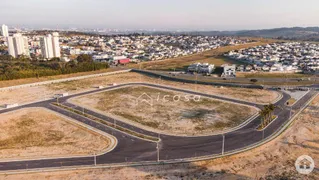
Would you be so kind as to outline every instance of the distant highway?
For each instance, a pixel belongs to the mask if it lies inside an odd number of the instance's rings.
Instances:
[[[181,82],[202,84],[220,86],[238,87],[253,88],[258,88],[258,89],[274,87],[291,87],[295,88],[302,87],[319,89],[319,77],[316,76],[305,78],[244,78],[240,77],[232,78],[226,78],[207,76],[198,75],[196,81],[196,75],[190,74],[182,74],[178,72],[174,73],[175,72],[161,71],[142,70],[136,69],[132,69],[131,71],[154,77],[159,78],[166,80]],[[256,79],[258,82],[258,84],[251,83],[251,79]],[[302,85],[285,85],[285,83],[293,83],[300,84]],[[268,85],[274,83],[278,85]],[[304,85],[301,83],[309,83]],[[307,80],[309,78],[311,79],[311,81]],[[302,81],[301,79],[306,79]]]
[[[96,157],[92,156],[85,157],[41,159],[37,160],[26,160],[7,162],[0,162],[0,171],[33,169],[53,167],[69,167],[82,165],[107,164],[134,162],[156,162],[159,154],[159,161],[172,160],[190,158],[211,155],[218,155],[247,147],[253,144],[257,143],[279,131],[282,127],[290,118],[290,108],[285,105],[286,101],[291,97],[287,94],[283,93],[283,97],[275,105],[279,106],[283,109],[277,108],[274,113],[279,117],[263,131],[259,131],[255,129],[260,124],[260,117],[258,117],[246,125],[235,131],[218,135],[191,137],[176,136],[154,133],[118,120],[116,124],[134,131],[156,137],[160,136],[159,151],[157,151],[157,143],[144,140],[105,126],[97,123],[85,117],[68,111],[52,105],[56,100],[49,100],[30,104],[10,109],[1,110],[0,114],[24,108],[33,107],[41,107],[49,109],[100,130],[113,135],[117,138],[118,144],[113,151]],[[80,110],[84,108],[68,102],[69,99],[75,97],[132,85],[141,85],[171,90],[199,95],[206,97],[218,99],[262,108],[262,105],[244,101],[202,93],[181,89],[145,83],[129,83],[105,88],[60,98],[59,102],[64,105]],[[311,99],[318,92],[311,90],[296,103],[292,108],[295,113]],[[114,119],[105,115],[94,112],[88,109],[84,109],[85,113],[99,118],[111,123],[113,123]]]

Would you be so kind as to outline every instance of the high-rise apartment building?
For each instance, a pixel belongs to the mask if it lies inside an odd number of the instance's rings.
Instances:
[[[1,27],[1,36],[6,37],[10,36],[9,35],[8,26],[7,26],[3,24]]]
[[[20,34],[15,34],[12,36],[7,37],[8,49],[9,55],[10,55],[16,58],[17,57],[20,55],[30,56],[28,41],[27,37],[25,37]]]
[[[59,38],[59,34],[57,33],[53,33],[53,37],[51,34],[46,35],[45,37],[41,37],[40,41],[42,54],[43,58],[50,59],[56,57],[60,57],[61,55],[60,51]]]
[[[53,49],[54,57],[60,57],[61,55],[60,51],[59,38],[59,33],[56,32],[52,34],[53,36],[52,41],[53,45]]]

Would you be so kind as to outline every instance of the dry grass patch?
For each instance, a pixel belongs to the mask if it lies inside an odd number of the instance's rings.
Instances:
[[[88,75],[95,74],[110,72],[117,70],[118,69],[113,69],[109,68],[111,69],[106,69],[95,71],[85,72],[81,72],[77,73],[60,75],[43,77],[37,78],[30,78],[22,79],[10,80],[0,81],[0,88],[5,87],[20,85],[25,84],[40,82],[54,80],[60,79],[67,78],[75,77]]]
[[[288,106],[293,106],[296,102],[297,100],[295,98],[291,98],[286,102]]]
[[[113,83],[130,83],[135,82],[158,83],[164,85],[172,86],[177,87],[183,89],[194,90],[207,93],[207,94],[220,95],[232,98],[236,98],[252,102],[261,103],[270,103],[275,100],[279,96],[276,92],[265,90],[256,89],[234,88],[228,87],[218,88],[213,86],[207,85],[198,85],[161,80],[143,75],[138,73],[130,72],[121,74],[87,79],[54,84],[47,86],[49,90],[58,91],[82,91],[86,89],[90,89],[92,87],[96,87],[100,85],[106,86]]]
[[[12,180],[19,179],[23,180],[36,179],[68,179],[72,180],[81,179],[123,179],[132,180],[139,179],[146,180],[169,179],[200,179],[209,180],[213,179],[222,180],[226,179],[232,180],[243,179],[241,180],[264,179],[274,180],[281,179],[306,180],[312,180],[319,179],[319,173],[316,169],[309,175],[302,175],[297,172],[294,165],[296,159],[300,156],[305,154],[311,156],[315,162],[315,167],[319,162],[319,155],[318,151],[319,147],[319,95],[314,101],[296,120],[291,127],[280,136],[271,142],[247,152],[242,153],[223,158],[216,159],[191,163],[179,164],[174,165],[168,164],[157,166],[126,167],[120,168],[111,168],[87,170],[33,173],[13,175],[1,175],[0,178],[7,180]]]
[[[5,91],[0,93],[0,107],[5,104],[10,104],[19,103],[17,104],[29,103],[35,101],[44,100],[44,98],[48,98],[52,97],[56,94],[65,92],[69,92],[71,94],[83,92],[95,89],[95,87],[101,86],[108,86],[109,84],[116,83],[118,84],[123,83],[141,82],[152,83],[159,83],[163,85],[167,85],[176,87],[184,89],[195,90],[202,92],[209,93],[207,94],[221,95],[232,98],[236,98],[248,101],[260,103],[270,103],[278,97],[278,94],[274,92],[265,90],[250,89],[236,88],[219,88],[212,86],[206,85],[202,85],[186,84],[177,82],[160,80],[155,78],[150,77],[136,73],[130,72],[131,73],[126,73],[106,76],[73,81],[41,86],[22,88],[9,91]]]
[[[240,124],[257,111],[250,107],[233,104],[220,101],[177,92],[141,86],[133,86],[91,95],[84,96],[73,99],[72,101],[78,104],[93,108],[98,110],[104,112],[129,120],[152,129],[171,134],[186,135],[199,135],[213,133],[217,133],[236,126]],[[143,102],[143,99],[148,101],[149,103]]]
[[[28,109],[24,109],[0,115],[0,123],[1,127],[0,132],[0,158],[30,158],[47,156],[72,155],[87,155],[102,151],[110,146],[110,139],[87,130],[77,125],[72,124],[65,119],[47,110],[39,108],[32,108]]]

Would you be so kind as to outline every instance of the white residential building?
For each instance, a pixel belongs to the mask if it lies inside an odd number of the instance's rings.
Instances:
[[[8,49],[9,55],[10,55],[16,58],[17,57],[20,55],[23,55],[30,56],[28,41],[27,37],[25,37],[20,34],[15,34],[12,36],[7,37]]]
[[[54,57],[60,57],[61,55],[61,53],[59,41],[59,33],[55,32],[53,34],[52,32],[53,39],[52,37],[53,51]]]
[[[9,35],[8,26],[7,26],[3,24],[1,28],[1,36],[6,37],[10,36]]]
[[[51,34],[46,35],[45,37],[41,37],[40,40],[42,54],[43,58],[50,59],[56,57],[60,57],[61,55],[60,51],[59,38],[59,34],[57,33],[53,33],[53,37]]]
[[[194,63],[196,64],[192,64],[188,67],[188,71],[190,72],[194,72],[201,73],[210,74],[214,71],[215,67],[213,64],[203,63],[205,64],[198,63]]]
[[[227,65],[223,65],[224,71],[222,75],[222,77],[236,77],[236,65],[229,65],[225,64]]]

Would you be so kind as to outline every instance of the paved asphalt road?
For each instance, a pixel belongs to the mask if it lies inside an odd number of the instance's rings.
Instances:
[[[194,80],[195,75],[189,74],[176,74],[178,75],[169,74],[169,72],[165,71],[156,71],[146,70],[132,69],[132,72],[135,72],[154,77],[167,80],[181,82],[194,83],[211,85],[220,86],[241,87],[263,89],[261,88],[267,87],[271,88],[272,87],[290,87],[295,88],[304,87],[319,90],[319,84],[314,81],[319,81],[319,77],[312,76],[311,79],[314,84],[313,85],[293,86],[285,85],[286,82],[291,82],[298,83],[300,79],[301,78],[237,78],[227,78],[227,80],[224,80],[224,78],[216,77],[214,77],[198,76],[198,80]],[[258,79],[259,82],[264,82],[262,83],[269,82],[267,83],[274,82],[279,85],[268,85],[266,86],[251,84],[250,79]],[[234,82],[231,81],[234,80]]]
[[[309,79],[312,81],[316,82],[317,80],[319,83],[319,76],[317,75],[301,77],[302,78],[285,78],[284,75],[286,74],[283,74],[283,77],[280,77],[276,78],[272,77],[266,78],[268,77],[262,78],[263,77],[248,78],[242,77],[228,78],[227,77],[225,81],[223,77],[204,76],[200,75],[197,77],[203,80],[219,81],[223,81],[227,82],[228,79],[233,80],[237,82],[246,83],[250,83],[251,78],[252,79],[256,79],[260,82],[276,82],[274,83],[282,82],[280,83],[292,82],[296,83],[300,82],[301,79],[305,79],[303,80],[306,81]],[[178,77],[183,78],[183,77],[187,78],[191,78],[195,77],[195,75],[190,73],[182,74],[185,72],[183,71],[178,71],[174,73],[174,71],[161,71],[153,70],[151,71],[160,74],[171,76],[171,74],[176,74]],[[152,70],[147,70],[150,71]]]
[[[97,123],[85,117],[51,105],[56,100],[48,100],[40,102],[0,111],[0,114],[7,112],[29,107],[44,107],[93,127],[100,130],[113,135],[118,139],[118,144],[113,151],[96,157],[97,164],[106,164],[132,162],[136,162],[157,161],[157,143],[143,140]],[[222,153],[223,135],[217,135],[193,137],[172,136],[150,132],[117,120],[116,124],[134,131],[156,137],[159,136],[161,140],[159,144],[160,160],[172,160],[188,158],[209,155],[216,155]],[[280,130],[285,123],[289,120],[290,114],[290,108],[286,107],[285,102],[291,97],[287,94],[283,94],[282,99],[277,102],[276,105],[282,107],[275,110],[275,114],[279,117],[273,122],[262,132],[256,130],[256,127],[259,125],[260,117],[258,117],[246,125],[235,131],[231,132],[225,134],[225,144],[224,152],[228,152],[240,149],[256,143]],[[8,162],[0,162],[0,171],[9,170],[31,169],[38,168],[85,165],[94,165],[94,155],[86,157],[62,158],[35,160],[27,160]],[[67,106],[80,110],[84,109],[67,102],[68,99],[79,96],[113,89],[131,85],[142,85],[173,90],[185,93],[189,93],[233,102],[262,108],[262,105],[252,103],[248,102],[221,97],[169,87],[140,83],[133,83],[129,84],[120,85],[83,93],[66,97],[60,98],[59,102]],[[310,91],[291,108],[295,112],[299,109],[311,98],[316,94],[316,91]],[[114,119],[84,108],[85,113],[99,118],[109,122],[113,123]]]

